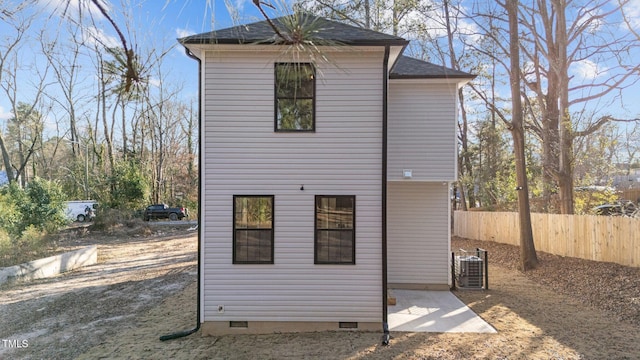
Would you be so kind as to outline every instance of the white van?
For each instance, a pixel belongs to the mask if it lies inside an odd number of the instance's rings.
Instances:
[[[89,221],[94,218],[98,207],[97,201],[93,200],[75,200],[66,202],[66,215],[71,221],[75,221],[82,222]]]

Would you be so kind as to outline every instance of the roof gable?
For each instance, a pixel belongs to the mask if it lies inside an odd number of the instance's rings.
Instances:
[[[367,29],[361,28],[316,16],[304,12],[301,16],[300,22],[310,24],[309,28],[313,29],[313,37],[321,42],[325,41],[329,43],[333,42],[337,44],[355,46],[398,46],[400,54],[409,42],[403,38]],[[181,44],[186,45],[209,44],[233,44],[237,45],[260,44],[282,44],[270,24],[266,20],[189,36],[178,39]],[[400,55],[390,71],[389,79],[431,79],[440,78],[473,79],[475,75],[402,55]],[[288,18],[295,15],[287,15],[270,20],[283,32],[286,32],[286,25]]]
[[[389,75],[389,79],[417,79],[440,78],[472,79],[476,76],[465,72],[438,65],[421,60],[401,55],[396,62]]]
[[[358,46],[395,45],[405,46],[409,42],[399,36],[394,36],[371,30],[361,28],[315,16],[306,13],[301,15],[301,22],[308,24],[315,28],[314,37],[319,40],[332,41],[347,45]],[[276,43],[276,34],[266,20],[257,22],[185,37],[177,40],[183,44],[229,44]],[[271,19],[281,32],[286,32],[286,20],[287,16]]]

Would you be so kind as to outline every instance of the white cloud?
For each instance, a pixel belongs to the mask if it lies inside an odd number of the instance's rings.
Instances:
[[[5,121],[12,117],[13,115],[12,113],[7,111],[1,106],[0,107],[0,121]]]
[[[182,38],[188,36],[193,35],[196,33],[190,30],[179,28],[176,29],[176,34],[178,38]]]
[[[608,73],[608,69],[605,67],[601,67],[596,63],[592,61],[588,60],[584,60],[574,63],[571,67],[571,72],[576,75],[584,79],[595,79]]]
[[[623,10],[626,18],[629,22],[632,28],[636,30],[640,30],[640,0],[630,0],[623,8]]]
[[[96,19],[102,19],[103,15],[95,4],[90,0],[37,0],[38,4],[46,9],[50,12],[62,16],[64,15],[68,17],[78,19],[81,15],[85,16],[90,15]],[[100,4],[105,11],[109,14],[111,8],[108,2],[101,0]]]
[[[576,25],[582,27],[584,26],[585,32],[589,34],[596,34],[605,24],[603,20],[602,8],[598,7],[594,8],[585,8],[579,11],[580,16],[576,20]]]
[[[85,27],[83,33],[83,40],[87,43],[93,45],[97,44],[109,48],[122,47],[121,42],[115,37],[107,34],[101,29],[91,26],[89,27]]]
[[[156,78],[150,78],[148,81],[149,85],[153,86],[154,87],[159,88],[161,85],[161,80],[160,80]]]
[[[245,4],[247,0],[237,0],[234,2],[236,10],[240,11],[240,12],[244,11]]]

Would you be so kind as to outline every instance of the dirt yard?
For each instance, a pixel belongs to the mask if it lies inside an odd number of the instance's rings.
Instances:
[[[196,236],[182,228],[154,232],[147,236],[95,236],[89,233],[69,244],[70,248],[91,243],[99,243],[99,264],[51,279],[5,286],[0,289],[1,339],[21,343],[21,347],[0,345],[0,359],[360,359],[640,359],[640,269],[539,254],[542,263],[537,270],[523,274],[515,270],[518,250],[511,246],[454,239],[452,249],[483,247],[489,251],[489,291],[458,291],[454,293],[498,330],[498,334],[394,333],[389,347],[380,346],[381,333],[341,332],[203,337],[198,334],[164,342],[159,341],[159,336],[192,328],[195,324]]]

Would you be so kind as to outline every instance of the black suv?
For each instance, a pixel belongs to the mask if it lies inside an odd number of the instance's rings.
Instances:
[[[155,204],[147,207],[144,212],[143,217],[144,221],[148,221],[152,219],[169,219],[173,221],[177,220],[181,220],[186,217],[188,217],[188,209],[183,207],[170,207],[165,204]]]

